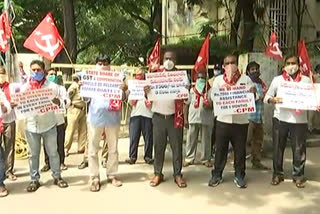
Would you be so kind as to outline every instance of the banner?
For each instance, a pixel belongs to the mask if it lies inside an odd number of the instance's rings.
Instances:
[[[144,88],[145,86],[150,85],[149,81],[143,80],[128,80],[128,89],[130,92],[128,99],[129,100],[144,100],[145,98]]]
[[[315,88],[316,86],[316,92],[313,88],[312,83],[308,83],[285,82],[280,84],[280,86],[277,92],[277,97],[282,98],[282,103],[277,105],[283,108],[293,109],[308,110],[316,110],[319,105],[320,88],[320,84],[314,84]]]
[[[148,100],[167,100],[184,99],[188,99],[189,94],[188,90],[186,86],[188,79],[186,71],[172,71],[168,72],[164,72],[150,73],[146,74],[146,80],[150,82],[151,90],[149,94],[148,95]]]
[[[37,115],[40,115],[45,113],[54,111],[58,111],[59,107],[58,105],[53,104],[51,100],[55,97],[53,90],[54,89],[44,88],[42,89],[30,90],[25,92],[21,92],[14,94],[11,95],[11,98],[12,102],[16,103],[17,105],[14,109],[18,120],[23,119]]]
[[[122,96],[122,90],[119,88],[122,83],[123,76],[121,72],[113,71],[91,70],[87,70],[85,71],[84,71],[81,77],[82,85],[80,88],[80,96],[84,97],[95,98],[99,97],[100,98],[108,100],[121,100]]]
[[[249,113],[253,113],[256,111],[254,94],[250,92],[249,93],[250,86],[242,85],[244,86],[232,86],[229,90],[225,87],[219,88],[213,88],[212,99],[214,102],[214,112],[216,116],[225,115],[244,114]]]

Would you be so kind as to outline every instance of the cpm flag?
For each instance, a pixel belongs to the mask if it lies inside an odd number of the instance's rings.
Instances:
[[[195,81],[196,79],[196,73],[202,70],[207,70],[207,66],[209,62],[209,51],[210,35],[208,34],[203,44],[199,54],[196,62],[192,71],[192,80]]]
[[[299,63],[300,71],[301,71],[303,75],[309,76],[311,72],[311,65],[308,54],[305,44],[305,42],[304,40],[300,40],[298,43],[298,49]]]
[[[277,38],[276,33],[273,32],[270,37],[270,39],[265,51],[266,55],[270,57],[275,59],[280,60],[283,58],[282,53],[281,49],[280,51],[279,43],[277,42]]]
[[[63,40],[61,37],[55,24],[51,13],[48,13],[46,16],[31,34],[26,40],[23,45],[24,47],[29,49],[35,52],[52,61],[54,60],[57,55],[61,50],[63,47]]]
[[[8,50],[9,44],[9,40],[12,35],[11,28],[8,17],[7,16],[6,12],[3,12],[0,17],[0,51],[2,52],[6,52]]]
[[[160,66],[160,53],[161,49],[160,44],[160,39],[159,37],[148,59],[148,66],[151,72],[158,71],[158,70]]]

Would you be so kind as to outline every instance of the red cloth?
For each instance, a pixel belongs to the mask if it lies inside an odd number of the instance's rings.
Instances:
[[[161,38],[158,38],[158,39],[148,59],[148,66],[151,72],[158,71],[158,70],[160,66],[160,56],[161,48]]]
[[[109,107],[108,110],[111,111],[121,111],[122,103],[122,101],[120,100],[115,100],[111,99],[109,103]]]
[[[11,98],[10,93],[9,84],[10,83],[6,82],[2,84],[0,84],[0,87],[4,93],[9,103],[11,103]]]
[[[38,89],[40,89],[46,80],[45,76],[41,81],[37,81],[32,79],[31,77],[29,80],[29,85],[31,90]]]
[[[267,85],[262,81],[264,80],[262,80],[258,77],[256,78],[251,78],[252,81],[256,83],[261,84],[263,89],[263,92],[265,95],[268,89]]]
[[[4,126],[1,116],[0,118],[0,134],[3,134],[4,132]]]
[[[194,105],[195,108],[198,108],[200,104],[200,98],[203,97],[203,104],[204,106],[208,106],[209,105],[209,101],[207,91],[210,89],[210,85],[208,83],[206,87],[204,90],[204,92],[200,92],[202,93],[198,92],[198,91],[194,85],[193,89],[196,95],[196,99]]]
[[[273,32],[270,37],[270,39],[265,51],[266,55],[270,57],[275,59],[280,60],[283,58],[282,55],[282,51],[280,49],[278,41],[277,43],[277,38],[276,33]]]
[[[0,46],[0,51],[5,53],[8,50],[9,46],[9,40],[12,34],[11,29],[11,27],[8,19],[7,14],[8,13],[4,12],[0,15],[0,32],[1,30],[2,34],[0,34],[2,42],[2,44]]]
[[[237,71],[233,76],[231,80],[229,81],[227,76],[226,73],[224,73],[223,78],[227,85],[232,86],[236,84],[239,79],[240,79],[241,75],[238,69]]]
[[[145,105],[147,108],[151,108],[152,104],[152,102],[147,100],[145,100]],[[137,102],[137,100],[131,100],[131,104],[132,106],[136,106]]]
[[[210,59],[209,53],[210,35],[209,33],[206,37],[206,38],[199,53],[198,57],[193,69],[192,70],[192,81],[195,82],[197,78],[196,75],[196,74],[202,70],[207,70],[207,66],[209,63],[209,57]]]

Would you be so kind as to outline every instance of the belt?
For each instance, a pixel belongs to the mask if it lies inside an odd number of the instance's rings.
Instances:
[[[174,117],[174,114],[168,115],[161,114],[156,112],[154,112],[154,116],[155,115],[162,118],[166,119],[170,119],[170,118]]]

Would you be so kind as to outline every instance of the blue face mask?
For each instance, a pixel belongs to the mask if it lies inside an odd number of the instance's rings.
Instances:
[[[34,80],[39,81],[43,80],[44,76],[44,72],[42,71],[40,72],[32,72],[30,73],[30,77]]]
[[[198,92],[202,93],[204,89],[206,84],[206,80],[201,78],[198,78],[196,81],[196,86],[195,86]]]
[[[253,79],[259,78],[260,74],[259,72],[255,72],[251,74],[249,74],[249,76],[252,80]]]

